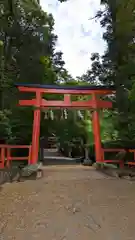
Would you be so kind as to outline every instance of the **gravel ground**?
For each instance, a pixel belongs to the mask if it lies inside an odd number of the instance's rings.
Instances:
[[[103,240],[135,240],[134,214],[135,204],[135,182],[132,182],[124,180],[119,180],[109,177],[108,178],[92,169],[80,166],[58,167],[46,167],[44,170],[44,178],[36,181],[28,180],[20,183],[6,184],[3,187],[0,193],[0,240],[45,240]]]

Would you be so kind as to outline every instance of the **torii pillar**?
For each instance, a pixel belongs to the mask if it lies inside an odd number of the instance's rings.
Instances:
[[[100,119],[98,110],[99,110],[98,106],[98,102],[96,96],[97,95],[93,93],[92,95],[92,99],[94,103],[95,107],[94,105],[92,116],[92,120],[93,132],[94,137],[95,149],[96,161],[97,163],[101,162],[100,163],[104,161],[102,148],[101,141],[100,125]]]
[[[42,93],[39,91],[37,91],[36,94],[36,103],[34,111],[33,127],[32,136],[32,149],[31,160],[30,164],[36,164],[38,160],[39,148],[39,143],[40,129],[41,115],[40,104],[41,106],[42,95],[41,97]]]

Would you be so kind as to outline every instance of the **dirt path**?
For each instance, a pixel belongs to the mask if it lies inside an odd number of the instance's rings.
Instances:
[[[135,226],[134,221],[135,215],[134,211],[135,207],[135,183],[124,180],[118,180],[104,177],[104,176],[93,170],[77,166],[67,168],[63,167],[48,167],[45,171],[45,176],[43,179],[36,181],[27,181],[20,183],[6,184],[0,194],[0,240],[36,240],[34,239],[43,240],[101,240],[135,240]]]

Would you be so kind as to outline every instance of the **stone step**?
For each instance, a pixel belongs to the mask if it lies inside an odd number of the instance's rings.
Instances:
[[[57,150],[59,149],[44,149],[44,157],[52,157],[50,156],[54,157],[57,156],[61,156],[61,153]]]

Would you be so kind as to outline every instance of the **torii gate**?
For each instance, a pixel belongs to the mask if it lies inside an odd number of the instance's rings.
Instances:
[[[101,95],[106,95],[115,93],[115,89],[114,86],[109,87],[101,86],[68,86],[48,85],[28,84],[16,84],[16,86],[20,92],[24,92],[35,93],[35,98],[30,100],[19,100],[19,106],[35,106],[34,113],[33,127],[32,140],[32,146],[31,159],[30,164],[36,164],[38,160],[39,144],[40,131],[41,109],[44,108],[52,108],[59,109],[57,108],[88,109],[93,109],[92,118],[93,130],[94,136],[95,148],[96,162],[103,162],[103,155],[101,143],[100,130],[100,123],[98,109],[112,108],[112,102],[102,100],[98,97]],[[43,94],[64,94],[64,101],[54,101],[56,100],[50,101],[44,99]],[[71,95],[90,95],[92,96],[91,100],[83,101],[71,101]]]

